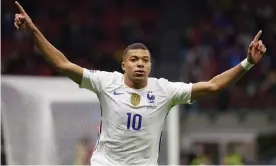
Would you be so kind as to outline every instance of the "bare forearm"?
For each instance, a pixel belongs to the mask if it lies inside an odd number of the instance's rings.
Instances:
[[[211,94],[213,94],[236,83],[242,76],[256,64],[258,63],[266,51],[266,47],[265,46],[259,38],[263,31],[259,31],[250,44],[248,48],[247,54],[247,58],[242,61],[241,63],[234,67],[226,71],[221,74],[216,76],[212,79],[210,81],[204,82],[200,82],[193,84],[192,88],[191,99],[191,100],[195,100]]]
[[[215,85],[216,89],[219,90],[226,88],[234,84],[245,74],[247,70],[245,70],[240,64],[236,66],[216,76],[212,79],[209,82],[214,85]]]
[[[83,68],[77,65],[72,63],[58,50],[53,46],[52,46],[38,29],[33,23],[31,19],[20,4],[16,1],[15,3],[18,8],[20,12],[20,13],[15,14],[14,24],[17,29],[24,29],[30,32],[30,33],[34,40],[38,49],[42,54],[46,60],[58,70],[62,73],[69,77],[71,79],[78,84],[80,84],[82,79],[83,73]]]
[[[67,62],[69,62],[67,58],[58,50],[51,44],[50,44],[40,31],[36,28],[33,30],[32,31],[32,35],[36,45],[37,46],[39,50],[47,61],[49,61],[49,63],[58,69],[61,69],[63,64],[64,64]]]

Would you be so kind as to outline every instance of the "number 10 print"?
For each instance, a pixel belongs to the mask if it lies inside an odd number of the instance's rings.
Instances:
[[[128,118],[127,123],[127,129],[129,130],[131,128],[134,130],[139,130],[141,129],[142,121],[142,116],[139,114],[134,114],[133,117],[131,113],[127,113]]]

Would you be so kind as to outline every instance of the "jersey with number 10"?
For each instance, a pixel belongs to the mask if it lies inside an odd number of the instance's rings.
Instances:
[[[165,79],[148,78],[148,83],[146,87],[142,89],[134,89],[127,87],[124,83],[124,78],[123,74],[116,72],[90,71],[85,68],[80,86],[96,93],[99,99],[102,110],[102,120],[100,130],[100,137],[98,141],[94,152],[91,158],[91,165],[157,165],[157,161],[159,152],[162,131],[164,122],[167,115],[172,107],[177,104],[181,104],[190,103],[192,84],[187,84],[179,82],[172,83]]]

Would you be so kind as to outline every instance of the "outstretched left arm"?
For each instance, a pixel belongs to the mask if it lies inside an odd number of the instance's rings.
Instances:
[[[209,81],[205,82],[200,82],[193,84],[191,96],[191,100],[193,101],[203,97],[206,96],[216,93],[234,84],[254,65],[259,62],[263,55],[266,51],[266,48],[264,44],[259,39],[263,31],[259,31],[249,46],[247,56],[247,58],[241,62],[241,63],[234,67],[216,76]]]

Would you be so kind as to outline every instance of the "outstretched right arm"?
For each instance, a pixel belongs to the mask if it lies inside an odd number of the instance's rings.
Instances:
[[[75,82],[80,85],[82,79],[83,73],[83,68],[77,65],[70,62],[63,54],[47,41],[47,40],[34,24],[21,5],[17,2],[15,2],[15,3],[18,8],[20,12],[20,14],[16,14],[15,16],[14,23],[16,28],[24,28],[30,32],[39,50],[47,61],[53,66],[60,72],[67,76]]]
[[[63,54],[47,41],[47,40],[40,31],[37,28],[32,32],[34,40],[38,48],[46,60],[52,65],[60,72],[67,76],[71,79],[78,84],[80,84],[82,79],[83,71],[82,67],[70,62]]]

